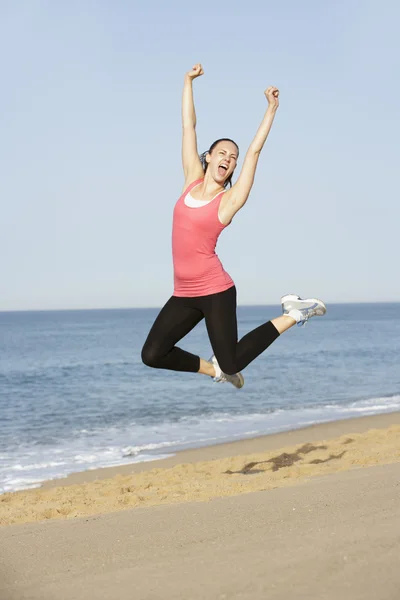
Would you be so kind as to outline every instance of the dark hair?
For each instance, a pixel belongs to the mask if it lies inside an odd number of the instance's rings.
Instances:
[[[239,155],[239,148],[237,144],[232,139],[228,138],[221,138],[213,142],[208,151],[203,152],[200,156],[200,159],[203,167],[204,173],[206,173],[208,166],[206,159],[207,154],[211,154],[211,153],[218,143],[222,141],[227,141],[232,143],[237,147],[238,153],[238,157]],[[232,188],[232,179],[233,173],[231,173],[231,174],[228,178],[224,183],[224,184],[225,189],[228,185]]]

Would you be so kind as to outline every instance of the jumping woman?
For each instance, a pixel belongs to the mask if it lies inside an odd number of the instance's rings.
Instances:
[[[142,348],[142,360],[148,367],[203,374],[212,377],[215,382],[229,382],[239,389],[245,384],[241,371],[263,352],[284,332],[296,324],[302,325],[312,316],[325,314],[326,308],[322,301],[315,299],[302,299],[296,295],[286,295],[281,298],[283,314],[251,331],[238,341],[235,284],[223,267],[215,251],[218,238],[247,200],[252,187],[259,157],[272,125],[279,103],[279,89],[270,86],[265,92],[268,107],[260,126],[248,150],[237,182],[232,186],[232,177],[237,165],[239,149],[236,143],[228,138],[217,139],[201,157],[197,151],[196,118],[193,96],[193,80],[204,74],[201,64],[197,64],[185,75],[182,102],[182,158],[185,181],[183,191],[175,206],[173,216],[172,246],[174,274],[174,292],[157,317]],[[207,361],[175,345],[204,318],[214,355]]]

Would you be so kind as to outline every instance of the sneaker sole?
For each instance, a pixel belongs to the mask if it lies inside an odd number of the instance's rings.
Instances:
[[[231,381],[225,379],[224,382],[225,383],[229,383],[234,387],[237,389],[241,389],[244,385],[244,378],[241,373],[237,373],[237,375],[239,379],[240,385],[236,385]],[[213,381],[218,383],[220,382],[213,378]]]
[[[282,297],[281,298],[281,302],[282,306],[285,302],[292,301],[300,301],[304,300],[297,295],[291,294],[289,294]],[[322,300],[315,298],[309,298],[305,299],[306,300],[310,302],[316,303],[324,310],[323,314],[327,313],[327,309],[325,304]],[[321,316],[323,315],[319,315],[317,316]]]
[[[241,389],[244,385],[244,378],[243,376],[240,372],[238,373],[237,374],[239,378],[240,382],[241,385],[239,386],[233,386],[237,388],[237,389]]]

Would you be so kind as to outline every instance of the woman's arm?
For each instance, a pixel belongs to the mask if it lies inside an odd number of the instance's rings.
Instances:
[[[269,104],[267,110],[255,136],[246,154],[241,172],[237,181],[225,195],[224,202],[220,209],[220,215],[224,222],[229,223],[233,217],[243,206],[247,200],[254,182],[254,178],[260,154],[272,126],[276,112],[279,106],[279,90],[272,86],[264,92]]]
[[[185,76],[182,100],[182,161],[185,179],[185,188],[194,180],[202,178],[204,174],[203,168],[199,157],[197,147],[196,124],[196,116],[193,97],[193,87],[192,83],[194,79],[204,74],[201,64],[197,64]]]

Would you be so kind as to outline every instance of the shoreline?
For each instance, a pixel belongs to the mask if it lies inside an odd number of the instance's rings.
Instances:
[[[45,482],[40,488],[5,493],[0,496],[0,528],[31,523],[43,523],[56,520],[70,521],[76,519],[81,520],[134,510],[152,510],[165,506],[211,503],[211,507],[219,499],[252,495],[258,492],[272,492],[278,488],[299,488],[322,476],[332,477],[340,472],[352,471],[358,477],[356,473],[377,466],[397,464],[400,468],[400,410],[398,412],[341,420],[234,442],[182,451],[167,459],[76,473],[64,479]]]
[[[43,482],[36,488],[27,488],[19,492],[27,492],[37,490],[46,490],[61,487],[84,484],[112,478],[118,475],[125,476],[150,471],[154,469],[167,469],[184,463],[192,464],[201,461],[206,461],[280,449],[289,445],[302,444],[306,438],[309,443],[353,433],[363,433],[372,428],[377,429],[383,429],[395,424],[400,424],[400,411],[389,412],[324,422],[316,423],[302,427],[225,442],[218,442],[214,444],[179,450],[165,458],[139,462],[134,462],[108,467],[103,467],[71,473],[65,477],[47,480]],[[7,493],[15,494],[19,491]]]

